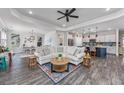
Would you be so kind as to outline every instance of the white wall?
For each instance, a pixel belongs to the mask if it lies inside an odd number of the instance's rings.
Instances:
[[[9,31],[11,32],[7,32],[7,46],[11,48],[12,49],[17,47],[12,47],[11,40],[11,34],[19,34],[20,36],[20,46],[17,48],[22,48],[24,43],[25,37],[28,37],[32,35],[32,33],[31,35],[32,31],[28,32],[26,32],[26,31],[22,33],[23,32]],[[27,48],[28,47],[32,46],[37,47],[37,38],[38,36],[42,36],[43,38],[43,34],[39,33],[34,32],[36,33],[34,33],[35,38],[34,42],[30,43],[31,42],[26,43]]]
[[[31,32],[33,30],[37,33],[36,36],[49,33],[50,32],[55,30],[55,29],[54,25],[52,25],[43,21],[31,18],[23,15],[16,12],[12,9],[0,9],[0,27],[2,24],[2,28],[3,26],[7,27],[7,28],[12,30],[13,31],[9,31],[7,32],[8,36],[8,42],[7,40],[8,45],[7,46],[11,48],[11,36],[10,38],[11,33],[13,33],[20,34],[21,38],[21,42],[20,46],[21,48],[24,40],[24,36],[25,37],[29,36],[29,32]],[[35,42],[32,44],[36,46],[37,43]]]
[[[52,31],[50,32],[46,34],[45,33],[44,40],[44,45],[46,45],[57,46],[58,42],[57,35],[56,31]]]
[[[75,46],[82,46],[82,37],[75,37]]]

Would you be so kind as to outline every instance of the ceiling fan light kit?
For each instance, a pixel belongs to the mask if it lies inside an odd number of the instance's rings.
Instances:
[[[64,13],[60,11],[56,11],[64,16],[57,18],[57,20],[59,20],[63,18],[66,18],[66,21],[69,22],[69,18],[71,17],[72,18],[79,18],[79,16],[73,15],[72,14],[75,10],[76,12],[76,8],[72,8],[71,10],[68,9],[64,12],[66,13]]]

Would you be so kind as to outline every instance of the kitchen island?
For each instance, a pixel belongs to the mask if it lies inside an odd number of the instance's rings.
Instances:
[[[96,47],[96,57],[98,57],[105,58],[107,54],[107,50],[106,47]]]

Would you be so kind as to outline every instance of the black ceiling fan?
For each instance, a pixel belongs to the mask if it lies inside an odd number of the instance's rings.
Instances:
[[[63,16],[57,19],[58,20],[59,20],[66,17],[66,21],[69,22],[69,17],[75,18],[79,18],[80,17],[75,15],[71,15],[76,9],[76,8],[72,8],[71,10],[68,9],[64,12],[66,13],[64,13],[60,11],[56,11],[59,13],[63,15]]]

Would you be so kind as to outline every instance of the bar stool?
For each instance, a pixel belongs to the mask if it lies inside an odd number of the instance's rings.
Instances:
[[[7,64],[5,56],[4,57],[0,57],[0,71],[6,71],[7,69]]]
[[[31,54],[35,54],[33,53],[37,50],[33,48],[32,50],[31,48]]]
[[[32,69],[33,68],[37,67],[37,61],[35,56],[30,56],[29,59],[28,67]]]
[[[96,49],[93,45],[91,48],[90,46],[90,55],[95,58],[96,56]]]
[[[26,49],[25,52],[26,54],[30,54],[30,49]]]

